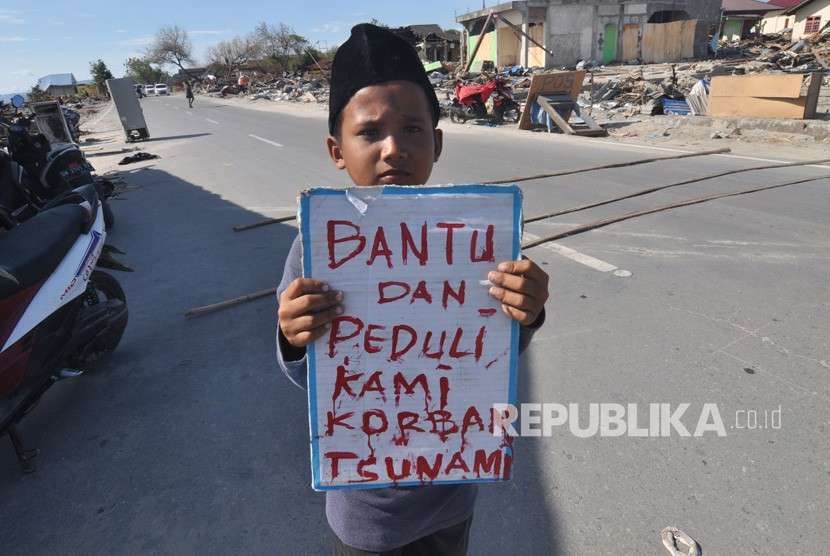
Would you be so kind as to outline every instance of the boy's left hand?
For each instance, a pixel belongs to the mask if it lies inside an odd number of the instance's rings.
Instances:
[[[519,261],[507,261],[499,264],[496,271],[491,271],[488,275],[488,279],[493,285],[489,291],[490,295],[502,303],[501,307],[505,314],[526,326],[534,323],[544,308],[544,304],[548,298],[548,288],[549,276],[535,263],[531,259],[524,258]]]

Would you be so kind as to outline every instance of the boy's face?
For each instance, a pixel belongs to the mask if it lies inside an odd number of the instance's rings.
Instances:
[[[338,135],[327,138],[329,154],[339,169],[346,169],[355,185],[362,186],[395,184],[402,185],[423,185],[428,180],[434,163],[438,160],[442,147],[442,131],[433,128],[431,111],[424,91],[416,84],[406,81],[392,81],[361,88],[349,101],[342,111]]]

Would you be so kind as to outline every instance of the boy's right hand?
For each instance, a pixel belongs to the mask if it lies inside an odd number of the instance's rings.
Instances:
[[[278,314],[278,323],[284,337],[292,346],[300,348],[308,345],[321,336],[328,330],[330,322],[338,315],[343,314],[342,300],[344,295],[339,291],[331,291],[328,285],[323,282],[308,278],[297,278],[289,284],[280,296]]]

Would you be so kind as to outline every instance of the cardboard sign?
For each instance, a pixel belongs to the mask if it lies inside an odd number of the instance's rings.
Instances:
[[[362,187],[343,190],[314,189],[301,193],[300,208],[304,276],[326,281],[332,289],[342,291],[344,312],[334,319],[328,332],[308,348],[308,387],[313,489],[320,490],[508,480],[512,459],[511,438],[493,434],[494,404],[515,403],[519,327],[501,311],[499,303],[488,294],[487,274],[500,262],[519,258],[521,218],[521,193],[517,186]]]

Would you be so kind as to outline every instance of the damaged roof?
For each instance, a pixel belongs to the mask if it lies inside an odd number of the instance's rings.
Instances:
[[[431,35],[441,39],[453,41],[459,40],[460,34],[458,31],[452,30],[443,30],[438,24],[418,24],[414,25],[407,25],[406,28],[419,38],[423,39]]]
[[[768,0],[769,4],[777,6],[780,8],[790,8],[795,7],[805,2],[802,0]]]
[[[46,90],[51,86],[74,86],[78,83],[72,73],[64,73],[62,74],[52,74],[41,77],[38,81],[38,87],[42,90]]]
[[[787,14],[792,14],[796,12],[802,8],[812,3],[815,0],[804,0],[797,3],[788,9],[783,13]]]
[[[780,9],[778,6],[754,0],[723,0],[722,5],[723,11],[727,13],[763,13]]]

